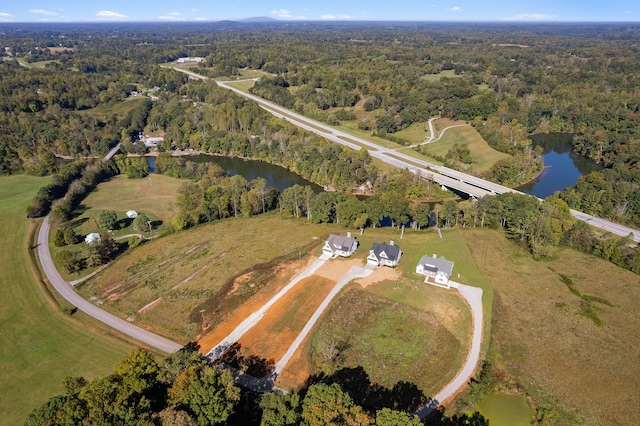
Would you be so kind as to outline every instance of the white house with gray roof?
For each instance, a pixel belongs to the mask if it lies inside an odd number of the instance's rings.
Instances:
[[[425,276],[425,283],[433,284],[449,288],[449,281],[451,277],[454,264],[453,262],[449,261],[443,256],[438,257],[434,253],[432,257],[426,255],[421,258],[416,267],[416,273]]]
[[[396,245],[392,239],[389,244],[383,243],[373,243],[372,247],[369,251],[369,254],[367,258],[367,263],[371,265],[380,266],[385,266],[394,267],[398,265],[402,255],[402,250]]]
[[[347,236],[331,234],[325,242],[323,249],[323,253],[329,254],[333,258],[339,256],[346,257],[350,257],[355,251],[358,245],[357,240],[351,237],[350,233],[348,233]]]

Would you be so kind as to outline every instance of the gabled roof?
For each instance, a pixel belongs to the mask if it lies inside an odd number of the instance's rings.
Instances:
[[[384,243],[373,243],[372,247],[370,251],[379,259],[382,258],[387,259],[391,261],[398,261],[401,255],[401,251],[399,247],[395,245],[391,245]]]
[[[346,236],[331,234],[327,240],[327,242],[334,252],[338,250],[343,251],[350,251],[356,241],[354,238]]]
[[[444,273],[449,277],[451,276],[454,263],[448,260],[443,256],[435,258],[425,255],[420,259],[419,264],[423,265],[424,269],[434,272],[442,271]]]

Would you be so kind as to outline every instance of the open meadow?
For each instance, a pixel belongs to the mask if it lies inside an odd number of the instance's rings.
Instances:
[[[487,171],[499,160],[509,157],[509,155],[498,151],[492,148],[472,126],[464,126],[447,129],[440,140],[420,147],[420,152],[427,156],[431,155],[444,158],[448,152],[455,144],[467,146],[473,159],[472,167],[480,172]],[[446,127],[464,124],[463,122],[444,119],[435,120],[434,127],[438,136]]]
[[[0,423],[10,425],[23,423],[27,415],[53,395],[62,392],[62,381],[67,376],[97,377],[111,372],[118,360],[125,356],[132,345],[116,337],[102,334],[103,328],[79,312],[71,316],[64,315],[55,298],[33,270],[35,252],[30,250],[29,235],[35,231],[35,223],[26,220],[25,209],[39,188],[47,183],[50,179],[17,175],[0,178],[0,237],[3,249],[0,258],[0,287],[3,296],[0,302],[0,314],[3,327],[0,336]]]
[[[551,261],[536,263],[525,250],[508,241],[498,231],[470,230],[464,233],[465,241],[482,273],[495,289],[489,359],[493,365],[492,374],[499,383],[493,390],[510,393],[524,390],[533,397],[547,424],[640,424],[640,348],[640,316],[637,311],[640,300],[640,278],[631,272],[623,270],[604,260],[569,249],[558,249]]]

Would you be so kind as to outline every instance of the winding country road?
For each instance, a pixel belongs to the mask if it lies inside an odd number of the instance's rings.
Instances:
[[[479,288],[451,282],[449,283],[457,285],[457,289],[468,304],[471,310],[473,319],[473,329],[472,333],[471,346],[464,364],[452,381],[439,392],[425,405],[418,409],[415,413],[422,419],[429,415],[432,411],[455,396],[467,383],[472,377],[480,359],[484,323],[482,299],[483,294],[483,290]]]
[[[39,230],[37,243],[38,253],[42,269],[50,283],[61,296],[78,309],[107,325],[147,345],[168,353],[172,353],[182,348],[182,345],[155,334],[151,332],[126,321],[112,314],[105,311],[86,300],[75,292],[71,283],[64,280],[57,270],[53,262],[49,248],[49,234],[50,229],[49,216],[46,216]]]

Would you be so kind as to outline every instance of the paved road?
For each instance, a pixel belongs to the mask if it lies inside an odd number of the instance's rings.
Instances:
[[[242,96],[255,101],[266,110],[278,117],[285,119],[293,124],[340,144],[358,150],[363,146],[367,147],[371,156],[396,167],[409,169],[413,172],[447,187],[456,189],[477,198],[487,195],[509,192],[521,193],[521,192],[498,184],[420,159],[415,158],[392,149],[385,148],[361,138],[349,134],[333,128],[323,123],[310,119],[257,96],[242,91],[229,85],[230,82],[219,82],[217,84]],[[577,219],[582,220],[599,229],[621,236],[631,235],[632,240],[640,243],[640,231],[577,211],[571,210],[572,215]],[[206,80],[207,77],[182,69],[174,68],[178,71],[186,73],[193,78]],[[432,136],[434,131],[429,121]]]
[[[52,260],[49,248],[49,234],[50,226],[48,215],[44,220],[39,231],[38,238],[38,253],[43,270],[48,280],[58,293],[65,299],[80,310],[109,326],[133,338],[150,346],[168,353],[175,352],[183,346],[126,321],[99,308],[83,298],[75,292],[71,284],[63,279],[55,267]]]
[[[242,335],[243,335],[260,321],[264,316],[268,309],[272,306],[290,290],[302,280],[314,274],[330,257],[323,255],[315,261],[303,271],[295,277],[284,287],[258,310],[251,314],[226,337],[209,351],[206,356],[213,361],[221,357],[228,348],[239,340]]]
[[[357,278],[363,278],[368,276],[373,272],[373,268],[354,267],[354,266],[339,280],[322,302],[291,345],[281,359],[275,364],[274,375],[279,375],[289,362],[291,358],[311,331],[322,314],[327,308],[335,296],[351,281]]]
[[[473,318],[473,332],[472,336],[471,347],[464,365],[452,381],[433,397],[431,401],[415,412],[422,419],[429,415],[432,411],[457,394],[468,382],[472,377],[479,361],[482,341],[483,329],[483,320],[482,289],[461,284],[458,284],[457,289],[469,305],[471,309]]]
[[[103,159],[103,161],[107,161],[111,160],[120,149],[120,143],[119,143],[114,147],[107,153]]]

